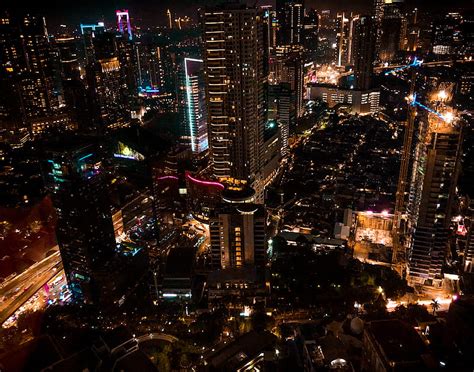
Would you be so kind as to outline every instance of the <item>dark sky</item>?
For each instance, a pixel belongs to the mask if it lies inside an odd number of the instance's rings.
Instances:
[[[56,24],[61,22],[77,24],[81,22],[93,21],[105,16],[106,21],[114,16],[114,10],[120,8],[128,8],[133,17],[141,18],[149,24],[161,24],[165,22],[165,10],[169,8],[180,15],[195,15],[197,8],[203,5],[221,2],[223,0],[35,0],[0,0],[0,9],[6,4],[10,8],[15,8],[43,14],[47,17],[48,23]],[[341,10],[368,11],[371,7],[373,0],[306,0],[306,6],[321,9]],[[405,0],[408,4],[428,9],[442,9],[448,6],[452,9],[459,7],[474,9],[474,0]],[[258,0],[258,4],[272,4],[275,0]]]

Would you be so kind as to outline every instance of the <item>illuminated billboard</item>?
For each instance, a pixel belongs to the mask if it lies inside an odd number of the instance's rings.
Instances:
[[[117,147],[114,156],[115,158],[130,159],[128,160],[142,161],[145,159],[144,156],[127,145],[119,141],[117,144]]]

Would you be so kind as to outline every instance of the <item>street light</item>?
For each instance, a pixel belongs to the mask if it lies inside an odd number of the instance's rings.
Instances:
[[[437,95],[438,96],[438,100],[441,101],[445,101],[448,97],[448,95],[446,91],[444,90],[440,90]]]
[[[443,115],[444,120],[448,123],[451,123],[455,118],[454,114],[452,114],[454,113],[449,111],[447,112]]]

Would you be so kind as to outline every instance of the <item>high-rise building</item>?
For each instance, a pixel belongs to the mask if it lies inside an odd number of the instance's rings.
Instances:
[[[260,158],[264,127],[266,121],[265,92],[266,81],[263,22],[261,11],[254,7],[248,7],[242,4],[227,4],[221,6],[205,8],[202,14],[202,23],[204,50],[204,67],[206,83],[206,94],[209,134],[209,143],[213,174],[217,179],[233,178],[253,183],[259,194],[263,194],[263,189],[258,183],[260,168]]]
[[[279,30],[278,45],[286,45],[301,44],[303,39],[302,39],[304,19],[304,7],[303,0],[277,0],[276,4],[278,21],[279,23]]]
[[[379,59],[383,62],[388,62],[392,61],[400,50],[404,49],[404,42],[406,37],[407,23],[406,19],[402,13],[398,2],[386,2],[383,8],[383,15],[380,27],[380,40],[378,54]]]
[[[108,198],[101,155],[97,146],[71,140],[70,144],[63,142],[48,146],[44,163],[44,178],[46,186],[50,190],[58,218],[57,227],[57,237],[68,285],[75,300],[87,303],[97,303],[101,294],[102,279],[104,266],[110,261],[114,253],[115,245],[114,231],[111,214],[111,208]]]
[[[268,51],[268,55],[271,55],[273,51],[277,44],[277,40],[278,24],[277,14],[275,10],[273,10],[271,5],[260,6],[263,12],[264,34],[265,47],[266,47]]]
[[[2,98],[0,101],[0,128],[12,130],[26,129],[26,125],[24,122],[24,116],[21,109],[20,86],[19,75],[25,68],[23,56],[23,51],[20,35],[19,24],[6,12],[0,15],[0,94]]]
[[[462,51],[461,45],[463,41],[462,30],[463,18],[460,13],[448,13],[442,18],[436,20],[433,24],[433,29],[432,52],[439,55],[452,54]]]
[[[211,214],[209,222],[212,258],[212,265],[215,270],[224,269],[238,269],[246,267],[255,267],[263,268],[265,264],[266,249],[265,226],[265,213],[263,207],[253,204],[243,203],[235,206],[226,204],[216,208]]]
[[[84,59],[86,63],[91,63],[95,61],[94,41],[97,36],[100,35],[106,31],[105,27],[104,22],[99,22],[96,24],[81,24],[80,27],[83,40],[84,44]]]
[[[4,112],[1,116],[15,121],[14,126],[26,128],[34,134],[39,133],[50,127],[70,127],[69,117],[62,111],[62,90],[59,67],[59,55],[52,45],[46,27],[45,19],[41,17],[28,15],[11,17],[7,15],[2,19],[0,35],[2,64],[5,65],[5,72],[2,72],[2,87],[5,91],[2,97],[6,97],[4,106],[0,110]]]
[[[354,34],[354,22],[357,22],[359,16],[352,13],[346,13],[342,12],[337,14],[336,21],[336,35],[337,39],[336,46],[336,65],[341,66],[352,65],[353,63],[352,51],[353,47],[352,46]]]
[[[132,29],[128,10],[116,10],[117,24],[118,31],[122,34],[126,34],[129,40],[133,39]]]
[[[181,139],[183,143],[190,147],[193,153],[198,154],[208,149],[208,133],[206,104],[204,74],[203,69],[203,59],[184,58],[180,74],[179,91],[179,97],[181,113]]]
[[[314,61],[317,56],[318,45],[319,25],[319,16],[318,12],[314,9],[310,9],[305,17],[304,21],[304,25],[302,43],[304,47],[307,56],[306,61]]]
[[[303,114],[303,99],[304,89],[303,85],[304,81],[303,70],[303,55],[304,51],[303,46],[295,45],[293,46],[283,46],[277,47],[275,55],[271,60],[270,66],[272,78],[270,82],[272,84],[288,83],[291,90],[294,96],[294,109],[296,114],[296,118],[300,118]]]
[[[382,19],[383,15],[383,9],[385,2],[385,0],[374,0],[374,8],[373,14],[377,23],[380,23]]]
[[[80,131],[88,131],[92,121],[86,87],[81,73],[79,49],[78,44],[81,42],[65,30],[54,39],[59,55],[61,80],[62,84],[62,92],[67,110],[72,120],[77,126]]]
[[[354,67],[354,72],[356,83],[356,89],[366,90],[371,88],[371,80],[373,72],[373,67],[376,53],[375,49],[376,45],[377,30],[374,17],[370,16],[359,16],[354,22],[353,31],[352,52],[352,56]]]
[[[295,93],[291,88],[289,83],[281,82],[283,83],[269,85],[269,110],[273,120],[276,120],[280,127],[281,145],[281,153],[283,157],[287,154],[289,149],[288,144],[290,129],[294,129],[296,125],[296,100]]]
[[[114,128],[127,126],[130,122],[129,103],[127,99],[128,86],[127,85],[124,71],[121,67],[115,34],[106,32],[95,36],[93,44],[94,50],[94,62],[88,64],[86,68],[86,72],[89,94],[91,98],[92,114],[94,125],[97,131],[102,133]]]
[[[422,181],[421,188],[411,204],[410,212],[416,219],[416,226],[409,258],[409,279],[414,284],[425,285],[440,287],[442,282],[442,268],[448,247],[449,228],[455,193],[460,166],[460,159],[462,139],[462,127],[451,123],[446,123],[430,114],[429,124],[426,130],[425,141],[420,141],[418,148],[419,158],[415,165],[414,171],[421,175]]]

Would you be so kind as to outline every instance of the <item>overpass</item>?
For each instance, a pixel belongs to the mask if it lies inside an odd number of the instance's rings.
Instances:
[[[135,338],[139,344],[143,342],[144,342],[152,340],[159,340],[168,342],[172,343],[178,341],[178,340],[179,339],[172,335],[161,333],[150,333]]]
[[[55,253],[34,265],[1,286],[0,291],[0,297],[2,300],[0,303],[0,324],[2,324],[11,316],[35,294],[48,282],[58,275],[62,270],[62,263],[59,251]]]

